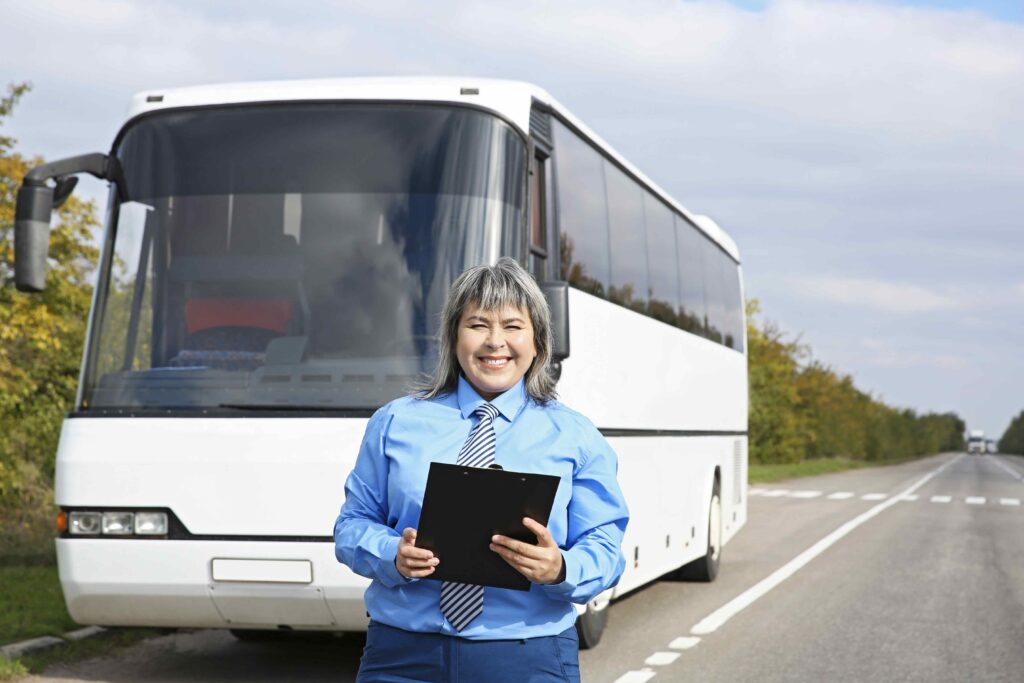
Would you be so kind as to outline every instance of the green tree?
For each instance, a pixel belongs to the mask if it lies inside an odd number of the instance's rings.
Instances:
[[[771,322],[758,323],[759,301],[753,299],[747,303],[748,337],[748,368],[750,390],[748,427],[750,458],[757,463],[789,463],[801,461],[806,450],[806,432],[802,430],[798,412],[799,396],[796,381],[799,371],[799,361],[807,352],[797,341],[788,340],[783,332]]]
[[[999,452],[1013,454],[1024,455],[1024,410],[1022,410],[1010,423],[1006,430],[998,442],[998,448]]]
[[[98,251],[93,245],[93,235],[97,226],[94,204],[71,198],[57,211],[50,239],[50,265],[44,293],[29,295],[17,292],[13,286],[13,230],[16,193],[26,172],[43,159],[27,159],[15,151],[15,139],[0,135],[0,534],[8,552],[31,551],[40,540],[52,535],[52,483],[53,463],[63,416],[73,405],[92,289],[89,278],[96,265]],[[0,101],[0,125],[9,118],[17,102],[31,87],[27,84],[10,85]]]

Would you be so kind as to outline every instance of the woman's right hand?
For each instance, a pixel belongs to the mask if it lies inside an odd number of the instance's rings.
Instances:
[[[396,566],[400,574],[407,578],[423,578],[433,573],[440,560],[429,550],[415,547],[416,530],[412,528],[405,528],[400,541],[395,561]]]

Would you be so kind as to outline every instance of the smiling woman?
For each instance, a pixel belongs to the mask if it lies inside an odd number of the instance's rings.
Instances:
[[[618,582],[626,563],[620,547],[629,515],[616,477],[617,456],[591,422],[555,400],[549,369],[551,338],[549,308],[536,282],[514,259],[500,258],[494,266],[471,267],[452,284],[444,309],[438,368],[431,383],[421,393],[385,404],[370,420],[356,464],[345,485],[346,499],[335,526],[336,557],[356,572],[373,580],[364,597],[371,621],[358,681],[451,679],[451,662],[458,662],[458,680],[517,681],[579,681],[575,604],[585,604]],[[499,535],[481,539],[480,552],[494,552],[533,584],[528,592],[429,579],[444,559],[415,544],[430,462],[479,467],[498,465],[507,470],[558,476],[560,482],[547,526],[527,517],[522,524],[536,536],[536,543],[526,543]]]

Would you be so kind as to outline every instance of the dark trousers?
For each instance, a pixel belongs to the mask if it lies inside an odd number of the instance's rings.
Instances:
[[[580,679],[578,659],[578,639],[574,626],[557,635],[518,640],[475,641],[446,635],[410,632],[371,621],[356,683],[578,683]]]

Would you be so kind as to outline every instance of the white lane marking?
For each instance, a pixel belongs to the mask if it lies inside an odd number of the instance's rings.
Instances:
[[[645,660],[645,665],[652,666],[665,666],[670,664],[680,657],[681,653],[675,652],[660,651],[654,653]]]
[[[916,501],[920,497],[916,494],[911,494],[909,495],[904,495],[899,497],[899,500],[904,501]]]
[[[952,500],[951,496],[937,495],[931,497],[930,501],[934,503],[948,503]]]
[[[1015,498],[1000,498],[1000,504],[1008,506],[1020,506],[1021,503],[1019,499]]]
[[[765,495],[766,489],[756,488],[748,488],[748,497]]]
[[[789,497],[796,498],[805,499],[814,498],[822,495],[822,491],[806,490],[800,491],[794,491],[789,494]]]
[[[1011,476],[1019,481],[1024,481],[1024,475],[1020,474],[1013,468],[1007,465],[999,459],[995,458],[986,458],[987,461],[991,462],[1001,468]]]
[[[704,635],[714,632],[730,619],[791,576],[819,555],[858,527],[898,502],[898,497],[894,497],[873,507],[842,525],[794,558],[785,565],[699,622],[691,630],[691,634]],[[961,458],[962,453],[928,473],[899,494],[909,495]]]
[[[764,493],[764,497],[779,497],[787,495],[790,491],[786,489],[775,489],[773,490],[769,490]]]
[[[979,497],[973,496],[971,497],[967,497],[965,502],[970,505],[983,505],[987,502],[985,497]]]
[[[842,500],[854,497],[854,492],[843,492],[838,492],[828,495],[827,498],[831,500]]]
[[[870,493],[862,496],[861,495],[861,499],[867,501],[883,500],[887,497],[885,494],[877,493]]]
[[[669,645],[670,648],[684,650],[693,648],[700,642],[701,638],[697,637],[676,637]]]
[[[636,671],[629,671],[623,675],[616,679],[614,683],[645,683],[656,675],[655,671],[647,669]]]

